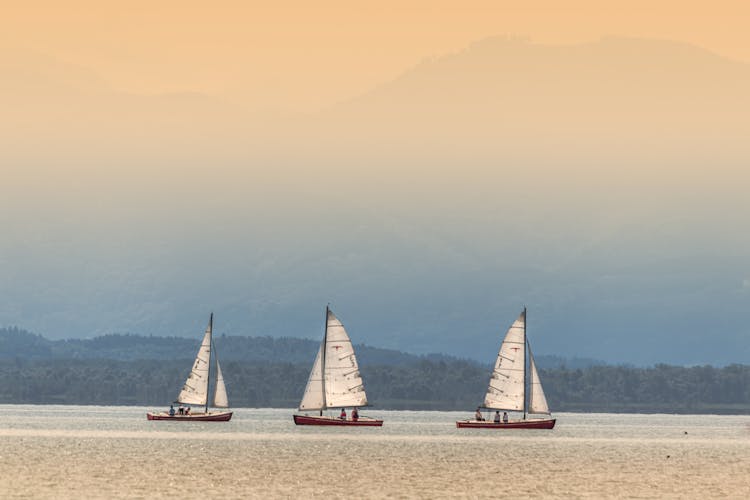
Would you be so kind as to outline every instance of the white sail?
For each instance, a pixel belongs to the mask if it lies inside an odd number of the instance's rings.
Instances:
[[[537,371],[534,360],[529,347],[530,369],[531,376],[529,402],[529,413],[542,414],[550,414],[549,408],[546,399]]]
[[[309,377],[303,398],[299,406],[299,410],[319,410],[325,408],[325,404],[323,392],[323,380],[321,367],[322,361],[321,356],[322,354],[323,344],[322,342],[318,352],[312,369],[310,373]]]
[[[176,401],[178,403],[194,405],[206,405],[208,398],[209,368],[211,352],[212,338],[212,319],[211,317],[192,369]]]
[[[216,385],[214,395],[214,402],[213,406],[220,408],[228,408],[229,406],[228,397],[224,380],[222,372],[219,363],[218,357],[216,357],[216,364],[217,374]]]
[[[325,407],[329,408],[338,407],[354,407],[367,405],[367,400],[352,343],[342,324],[329,309],[327,316],[327,327],[325,339],[324,379],[325,399]]]
[[[524,411],[525,373],[524,367],[525,361],[525,310],[512,325],[507,332],[501,345],[485,398],[484,406],[491,409],[520,411]]]

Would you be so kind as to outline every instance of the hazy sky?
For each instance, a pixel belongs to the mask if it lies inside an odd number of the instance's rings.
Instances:
[[[358,342],[418,352],[440,351],[491,361],[506,327],[527,304],[535,353],[590,357],[629,363],[745,363],[750,355],[750,235],[749,228],[750,40],[743,3],[565,2],[405,2],[289,4],[131,2],[118,9],[107,3],[28,3],[3,8],[0,31],[0,325],[17,325],[51,337],[88,336],[110,332],[199,335],[212,309],[218,331],[232,334],[319,337],[324,306],[328,301]]]
[[[526,36],[538,43],[578,43],[609,35],[672,39],[692,43],[728,57],[750,62],[750,36],[747,29],[748,5],[741,1],[686,2],[674,1],[511,1],[394,1],[250,2],[136,1],[121,3],[72,0],[65,2],[15,2],[4,6],[0,22],[0,45],[37,51],[92,70],[114,89],[138,93],[193,91],[225,97],[253,109],[275,108],[310,111],[370,90],[375,85],[392,79],[422,60],[456,51],[477,40],[498,35]]]

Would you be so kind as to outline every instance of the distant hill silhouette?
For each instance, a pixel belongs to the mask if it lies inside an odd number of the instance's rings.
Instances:
[[[269,158],[299,160],[297,148],[307,145],[302,154],[314,151],[322,155],[307,158],[323,167],[333,159],[349,163],[363,154],[426,161],[429,166],[450,151],[477,160],[552,160],[573,163],[616,153],[643,159],[657,152],[676,158],[690,158],[689,152],[715,145],[729,149],[722,160],[745,152],[740,148],[748,130],[750,64],[730,60],[690,44],[664,40],[612,37],[582,44],[548,45],[506,37],[484,39],[454,53],[423,61],[399,77],[355,98],[315,114],[256,114],[207,95],[186,93],[145,96],[114,91],[92,71],[29,52],[0,51],[0,101],[6,109],[2,120],[16,119],[27,126],[23,131],[7,130],[8,147],[21,145],[30,138],[60,147],[68,155],[91,154],[98,149],[144,159],[187,159],[175,149],[217,156],[224,161]],[[646,147],[648,151],[631,149],[636,145]]]
[[[422,167],[453,166],[461,172],[482,171],[486,178],[486,162],[492,162],[497,172],[514,179],[519,177],[519,169],[545,173],[604,170],[621,177],[616,168],[627,164],[631,176],[652,167],[632,161],[651,163],[657,155],[660,161],[690,160],[695,153],[712,154],[718,168],[730,167],[722,163],[748,157],[742,141],[750,131],[750,99],[745,89],[750,85],[750,64],[733,61],[689,44],[663,40],[610,37],[588,43],[565,45],[547,45],[500,37],[479,41],[461,51],[422,62],[403,75],[351,101],[344,102],[313,118],[306,132],[313,135],[316,144],[328,144],[326,137],[334,139],[336,145],[359,158],[364,154],[392,160],[424,163]],[[326,149],[312,144],[313,152]]]
[[[4,147],[4,159],[18,165],[41,165],[54,172],[54,161],[71,162],[68,171],[94,163],[109,169],[127,164],[135,172],[144,173],[137,162],[157,163],[166,168],[171,162],[180,162],[183,166],[196,156],[227,160],[239,150],[244,152],[245,133],[256,136],[253,123],[260,124],[269,117],[255,118],[242,108],[204,94],[187,92],[151,95],[132,94],[115,90],[90,70],[33,52],[0,48],[0,102],[5,112],[0,119],[0,146]]]
[[[197,338],[144,336],[131,334],[112,334],[86,339],[49,340],[39,335],[16,328],[0,329],[0,359],[47,360],[72,360],[79,359],[125,361],[156,360],[193,360],[201,341]],[[297,338],[245,337],[215,335],[216,348],[221,360],[254,363],[291,363],[310,366],[320,345],[318,341]],[[357,356],[361,364],[392,366],[415,365],[424,360],[435,361],[459,361],[459,358],[440,354],[418,355],[364,345],[356,345]],[[580,359],[568,360],[558,356],[538,356],[536,360],[540,367],[556,368],[560,367],[577,368],[605,364],[596,360]],[[482,366],[475,361],[465,361],[471,365]]]

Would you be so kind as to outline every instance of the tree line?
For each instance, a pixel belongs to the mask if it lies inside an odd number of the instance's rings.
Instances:
[[[556,411],[704,413],[750,413],[750,365],[733,365],[720,368],[708,366],[685,367],[659,365],[648,368],[617,366],[595,366],[573,369],[562,367],[539,370],[551,410]],[[0,358],[0,403],[130,405],[164,407],[175,398],[189,371],[193,359],[124,361],[95,359],[72,360],[68,359],[27,360]],[[489,368],[471,361],[421,359],[400,365],[370,364],[361,366],[369,400],[377,409],[470,410],[482,402],[489,377]],[[233,407],[297,407],[304,390],[311,363],[307,359],[305,363],[229,361],[221,365]]]

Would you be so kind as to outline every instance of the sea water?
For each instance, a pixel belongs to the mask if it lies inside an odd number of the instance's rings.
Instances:
[[[311,498],[517,498],[521,497],[750,498],[750,416],[581,414],[560,413],[555,430],[509,430],[457,429],[454,421],[471,417],[472,412],[365,411],[361,413],[385,420],[383,428],[349,428],[294,426],[291,409],[237,409],[230,423],[147,421],[145,413],[155,408],[66,406],[0,405],[0,497],[7,498]]]

